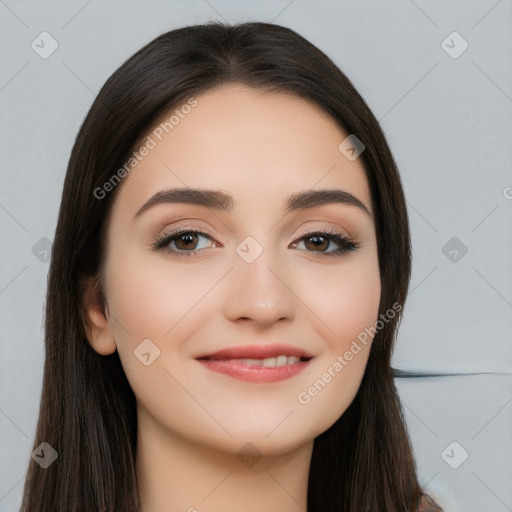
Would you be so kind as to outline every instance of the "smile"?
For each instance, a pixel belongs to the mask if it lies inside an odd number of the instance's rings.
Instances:
[[[274,382],[286,379],[296,375],[308,367],[313,356],[306,352],[290,345],[273,344],[271,345],[250,345],[234,347],[218,351],[212,354],[199,357],[195,359],[209,370],[214,372],[221,373],[234,378],[251,382]]]

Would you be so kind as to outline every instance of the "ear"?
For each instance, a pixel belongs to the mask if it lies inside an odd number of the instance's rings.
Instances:
[[[102,355],[110,355],[117,349],[115,339],[111,330],[108,318],[108,306],[106,303],[102,288],[101,277],[97,276],[95,277],[83,277],[80,282],[80,290],[82,302],[81,313],[82,320],[88,341],[94,350]]]

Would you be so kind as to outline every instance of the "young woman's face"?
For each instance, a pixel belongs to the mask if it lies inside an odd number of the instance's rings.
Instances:
[[[109,222],[104,291],[108,303],[107,328],[112,340],[94,347],[105,355],[117,349],[126,375],[137,398],[139,421],[165,435],[234,453],[250,442],[262,453],[277,454],[310,442],[334,423],[352,402],[363,376],[371,344],[371,335],[363,345],[358,337],[376,324],[381,291],[376,240],[369,190],[361,159],[349,159],[337,148],[347,136],[319,107],[290,95],[258,92],[232,83],[197,96],[195,107],[181,109],[168,132],[156,126],[147,145],[147,153],[125,178]],[[190,202],[192,193],[176,202],[163,200],[146,205],[155,194],[172,189],[214,191],[224,195],[207,206]],[[323,190],[343,191],[340,201],[308,201],[308,195]],[[184,234],[165,240],[172,230],[184,230]],[[299,194],[306,194],[305,199],[292,201]],[[234,350],[214,355],[225,348]],[[337,239],[338,234],[352,242]],[[311,356],[307,362],[297,358]]]

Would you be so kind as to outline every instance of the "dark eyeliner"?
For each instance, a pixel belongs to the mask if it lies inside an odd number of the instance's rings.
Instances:
[[[297,243],[311,237],[316,236],[330,239],[338,243],[339,248],[333,251],[323,252],[309,251],[311,254],[323,256],[341,256],[349,252],[355,251],[359,248],[359,244],[337,231],[314,231],[314,230],[306,233],[299,239]]]
[[[195,254],[198,250],[186,251],[178,251],[172,250],[168,248],[169,243],[171,242],[180,235],[188,233],[196,233],[204,236],[210,240],[213,241],[212,235],[209,234],[195,228],[179,228],[166,233],[165,233],[157,237],[152,245],[154,250],[167,250],[168,253],[177,256],[191,256]]]

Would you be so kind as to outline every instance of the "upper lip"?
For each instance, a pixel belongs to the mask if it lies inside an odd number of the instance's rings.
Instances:
[[[211,353],[196,357],[196,359],[209,359],[218,360],[241,359],[265,359],[280,356],[278,355],[294,356],[305,359],[310,359],[314,356],[306,351],[292,345],[281,343],[276,343],[272,344],[263,344],[241,345],[227,348]]]

